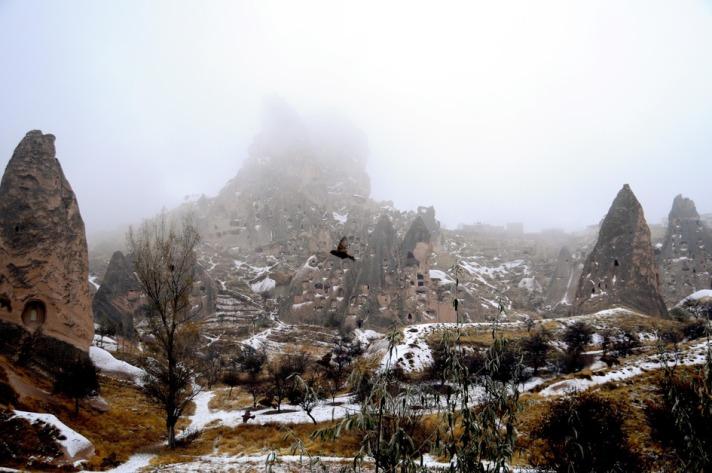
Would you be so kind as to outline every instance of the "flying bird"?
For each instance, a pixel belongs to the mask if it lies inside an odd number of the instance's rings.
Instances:
[[[343,237],[340,241],[338,245],[336,250],[331,250],[330,253],[338,258],[343,259],[348,258],[355,262],[355,258],[352,255],[348,254],[348,241],[346,237]]]

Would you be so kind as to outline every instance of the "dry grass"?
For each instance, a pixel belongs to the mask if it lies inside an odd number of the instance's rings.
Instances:
[[[628,435],[632,449],[643,458],[660,458],[663,453],[662,447],[654,440],[643,408],[646,403],[658,400],[658,395],[655,389],[655,385],[662,375],[661,370],[657,370],[623,381],[615,381],[598,386],[592,389],[605,398],[621,402],[628,407],[623,429]],[[533,393],[524,395],[521,399],[524,407],[518,419],[518,429],[522,435],[517,440],[518,449],[517,458],[524,465],[530,454],[536,452],[538,442],[529,437],[529,433],[543,421],[556,398],[546,398]]]
[[[488,348],[492,343],[492,329],[489,327],[462,327],[460,342],[464,347]],[[498,327],[498,335],[511,340],[518,340],[530,336],[542,327],[550,331],[554,331],[560,325],[552,321],[546,321],[536,325],[530,332],[524,327],[517,327],[515,328],[503,326]],[[431,346],[437,346],[442,339],[444,330],[438,330],[428,335],[426,342]],[[454,329],[448,329],[451,333],[454,337]]]
[[[109,410],[103,413],[90,407],[86,401],[82,402],[79,415],[73,418],[73,401],[56,396],[50,402],[30,398],[25,404],[34,412],[52,412],[63,422],[89,439],[95,447],[95,455],[88,466],[92,469],[101,469],[108,466],[102,462],[108,458],[118,462],[127,460],[130,455],[163,440],[165,432],[165,425],[162,413],[158,407],[149,403],[144,395],[132,384],[106,377],[100,377],[101,395],[109,405]]]
[[[191,444],[171,450],[163,449],[153,461],[152,465],[156,466],[184,462],[198,456],[213,453],[224,455],[259,454],[273,451],[281,455],[301,453],[293,449],[297,439],[301,440],[306,451],[312,455],[354,457],[359,449],[359,435],[355,432],[344,432],[338,439],[331,441],[311,440],[311,434],[317,430],[332,426],[332,423],[321,423],[317,425],[303,424],[286,426],[274,424],[260,425],[246,425],[233,428],[222,427],[205,430],[199,438]]]
[[[253,399],[251,394],[238,386],[232,389],[232,393],[230,395],[230,388],[228,387],[217,389],[214,390],[214,395],[209,404],[209,408],[212,410],[220,410],[231,411],[249,408],[253,407]]]

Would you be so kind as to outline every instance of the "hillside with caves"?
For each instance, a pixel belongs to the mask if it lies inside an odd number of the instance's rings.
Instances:
[[[600,205],[602,220],[576,233],[557,230],[530,232],[517,222],[503,226],[475,223],[448,229],[428,203],[409,211],[371,197],[367,137],[351,122],[335,118],[326,123],[303,117],[281,100],[270,102],[260,131],[254,138],[239,172],[213,196],[199,196],[133,227],[127,235],[87,245],[80,205],[60,165],[53,135],[32,130],[21,140],[7,166],[0,187],[0,465],[11,471],[276,471],[554,471],[709,471],[712,461],[706,453],[712,445],[709,412],[712,360],[709,338],[712,309],[712,227],[688,197],[675,197],[666,225],[649,225],[632,187],[622,182],[619,193]],[[345,236],[344,258],[334,251]]]

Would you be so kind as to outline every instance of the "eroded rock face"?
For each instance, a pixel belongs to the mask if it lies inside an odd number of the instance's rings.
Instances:
[[[0,301],[0,318],[22,326],[31,332],[41,328],[43,334],[69,343],[83,350],[87,350],[93,338],[93,328],[90,291],[88,285],[88,260],[85,230],[75,195],[64,175],[60,164],[55,155],[54,136],[31,130],[19,144],[7,166],[0,185]]]
[[[360,272],[357,284],[366,285],[375,290],[395,286],[394,282],[388,279],[395,279],[398,266],[397,255],[397,235],[390,219],[385,215],[380,217],[375,227],[368,240],[367,252],[359,263]]]
[[[588,313],[616,306],[624,306],[648,315],[667,316],[667,310],[659,290],[659,275],[651,242],[650,231],[644,217],[643,209],[627,183],[619,192],[601,226],[596,245],[587,258],[577,287],[575,303],[575,314]]]
[[[133,332],[134,315],[140,305],[140,287],[134,274],[131,261],[121,251],[116,251],[112,256],[101,284],[93,299],[92,306],[95,321],[102,326],[114,328],[115,332],[124,336],[131,337]]]
[[[712,231],[700,217],[692,200],[679,194],[674,200],[669,216],[667,232],[659,255],[662,277],[662,292],[667,303],[673,305],[691,293],[704,289],[712,289]]]
[[[550,281],[546,291],[545,298],[546,304],[553,309],[570,309],[575,299],[577,286],[581,273],[581,261],[572,254],[568,247],[562,247],[558,256],[555,271]]]

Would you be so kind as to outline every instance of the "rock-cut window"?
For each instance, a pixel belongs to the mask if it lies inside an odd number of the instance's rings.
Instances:
[[[46,308],[44,302],[37,300],[31,300],[26,304],[22,314],[22,320],[24,325],[31,327],[37,327],[41,325],[45,322],[46,314]]]

